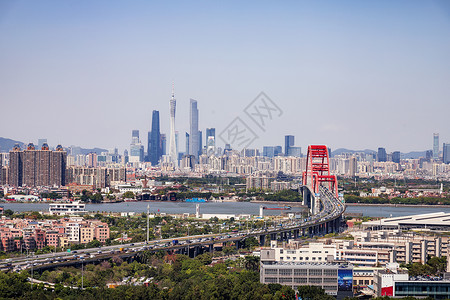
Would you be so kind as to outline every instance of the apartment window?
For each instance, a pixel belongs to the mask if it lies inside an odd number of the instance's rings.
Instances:
[[[309,278],[309,283],[316,284],[322,284],[322,278]]]
[[[294,272],[294,276],[307,276],[307,269],[295,269]]]
[[[292,283],[292,278],[279,278],[279,283]]]
[[[322,276],[322,270],[320,269],[310,269],[309,271],[309,275],[312,276]]]
[[[278,273],[278,269],[266,269],[265,272],[266,275],[277,275]]]
[[[307,283],[307,278],[294,278],[294,283],[303,283],[303,284]]]
[[[278,283],[278,281],[276,277],[266,277],[265,280],[266,283]]]
[[[324,270],[324,276],[337,276],[337,270]]]
[[[279,273],[281,277],[282,276],[285,276],[292,275],[292,269],[280,269]]]

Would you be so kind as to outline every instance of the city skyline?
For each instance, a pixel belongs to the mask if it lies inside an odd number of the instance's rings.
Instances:
[[[111,148],[129,149],[129,134],[133,128],[145,133],[151,126],[150,114],[154,110],[160,111],[161,133],[169,134],[169,111],[170,83],[175,81],[177,88],[177,113],[176,130],[181,133],[189,131],[189,98],[196,99],[201,107],[198,129],[215,128],[219,134],[262,90],[283,110],[283,116],[271,123],[265,132],[256,132],[259,138],[249,147],[261,149],[268,145],[282,145],[284,135],[296,136],[296,145],[305,150],[309,144],[327,144],[331,149],[344,148],[357,150],[384,147],[388,152],[399,151],[432,150],[432,133],[440,133],[439,147],[450,141],[450,132],[446,120],[446,112],[450,109],[448,79],[450,75],[449,6],[443,2],[400,1],[395,3],[362,3],[354,1],[311,3],[288,2],[283,6],[270,3],[183,4],[141,3],[126,6],[110,2],[78,3],[76,7],[54,1],[43,1],[38,4],[17,1],[1,3],[0,36],[4,49],[0,57],[2,86],[0,93],[4,113],[0,123],[2,137],[28,142],[44,137],[53,145]],[[218,138],[215,147],[225,147]],[[321,109],[321,118],[317,119],[316,109]],[[252,126],[251,120],[245,119],[247,125]],[[82,122],[90,117],[93,122]]]

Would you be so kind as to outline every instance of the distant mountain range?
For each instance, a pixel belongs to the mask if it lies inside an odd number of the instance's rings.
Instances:
[[[0,137],[0,152],[8,152],[13,149],[13,147],[18,143],[22,150],[23,149],[25,148],[26,144],[22,142],[6,138]],[[99,154],[102,152],[107,152],[107,150],[106,149],[98,148],[92,148],[92,149],[77,147],[73,147],[76,148],[76,152],[80,154],[87,154],[93,152]]]
[[[0,137],[0,152],[8,152],[17,144],[19,144],[22,149],[24,147],[24,143],[19,141],[11,140],[13,139],[4,138]]]
[[[353,153],[362,152],[368,154],[378,153],[376,151],[368,149],[362,150],[353,150],[342,148],[340,148],[333,151],[332,152],[332,156],[339,155],[343,153]],[[401,153],[401,158],[405,159],[409,158],[410,159],[415,159],[426,156],[426,151],[414,151],[406,153]]]

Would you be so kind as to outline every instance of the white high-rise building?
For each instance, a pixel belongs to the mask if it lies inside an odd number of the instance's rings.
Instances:
[[[170,125],[169,146],[169,151],[168,153],[171,160],[175,165],[176,166],[178,166],[178,157],[176,141],[175,134],[175,121],[176,105],[176,101],[174,97],[174,89],[172,92],[172,97],[170,101]]]

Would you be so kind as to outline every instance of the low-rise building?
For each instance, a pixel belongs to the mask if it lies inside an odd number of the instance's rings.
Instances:
[[[85,208],[85,204],[78,201],[75,201],[71,203],[54,203],[50,204],[49,211],[51,215],[82,215],[87,213],[86,209]]]

